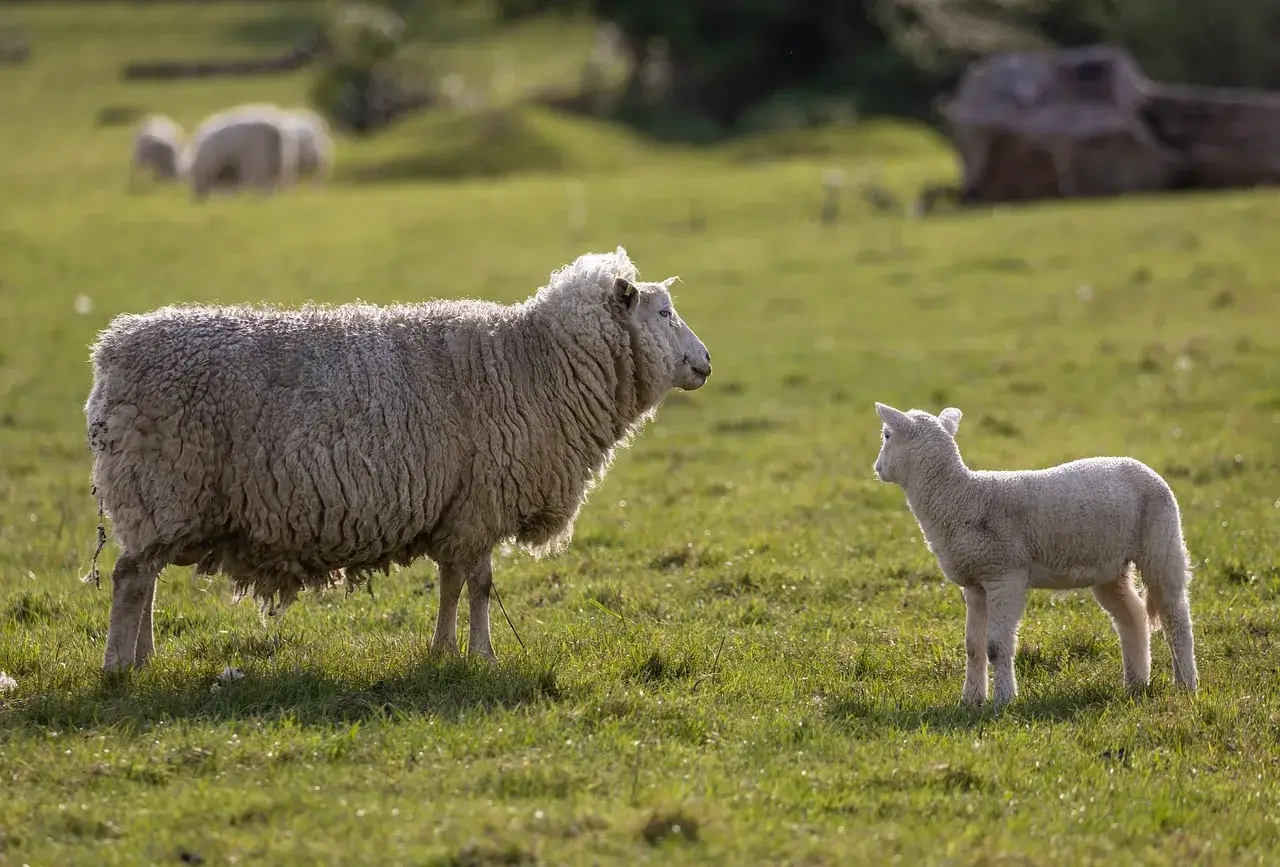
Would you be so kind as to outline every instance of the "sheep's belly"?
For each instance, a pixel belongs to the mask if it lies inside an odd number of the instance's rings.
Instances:
[[[1116,580],[1122,574],[1122,566],[1117,565],[1115,569],[1101,569],[1096,566],[1082,566],[1054,567],[1041,563],[1032,563],[1029,572],[1029,585],[1035,589],[1062,590],[1078,589]]]

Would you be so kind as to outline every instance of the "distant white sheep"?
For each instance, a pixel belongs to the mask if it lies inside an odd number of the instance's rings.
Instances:
[[[643,284],[625,249],[582,255],[521,304],[458,300],[381,307],[365,304],[301,308],[177,306],[115,318],[92,348],[94,383],[86,405],[94,492],[122,550],[116,564],[104,667],[143,666],[153,651],[152,619],[157,576],[168,563],[228,574],[239,590],[271,604],[290,602],[302,589],[324,587],[429,556],[439,564],[440,601],[432,647],[435,652],[457,653],[456,617],[461,590],[470,588],[470,653],[493,659],[489,622],[492,548],[508,539],[541,553],[567,544],[582,505],[618,453],[655,413],[669,390],[698,390],[711,374],[710,354],[673,308],[668,281]]]
[[[1150,633],[1164,624],[1171,648],[1176,684],[1194,692],[1198,679],[1188,593],[1190,564],[1183,537],[1179,507],[1169,486],[1154,470],[1132,458],[1098,457],[1073,461],[1047,469],[1020,471],[979,471],[966,468],[954,439],[963,414],[956,407],[945,408],[938,417],[916,408],[905,413],[881,403],[874,404],[883,424],[883,444],[873,469],[880,480],[902,486],[910,508],[946,578],[963,588],[966,605],[966,676],[962,694],[965,703],[980,706],[987,698],[988,660],[994,668],[994,704],[1001,707],[1017,695],[1013,661],[1028,589],[1091,589],[1097,602],[1110,615],[1121,646],[1125,685],[1132,690],[1147,686],[1150,676]],[[1133,584],[1135,565],[1146,588],[1145,600]]]
[[[150,169],[154,180],[161,182],[176,181],[180,174],[185,135],[181,126],[167,116],[161,115],[150,115],[138,129],[130,162],[129,183],[133,188],[138,170]]]
[[[213,191],[235,191],[247,186],[267,195],[294,184],[298,173],[300,124],[293,122],[287,112],[270,103],[254,103],[239,106],[216,113],[205,119],[195,130],[183,161],[183,170],[196,200],[201,202]]]

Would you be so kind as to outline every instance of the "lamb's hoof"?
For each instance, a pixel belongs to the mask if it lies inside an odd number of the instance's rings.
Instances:
[[[964,694],[961,699],[961,706],[973,709],[980,709],[985,703],[986,697],[979,694]]]

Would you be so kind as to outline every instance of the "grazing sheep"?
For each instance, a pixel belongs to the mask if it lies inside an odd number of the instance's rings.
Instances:
[[[666,282],[644,284],[621,246],[614,254],[586,254],[557,272],[530,298],[513,306],[468,299],[380,307],[364,304],[286,310],[249,307],[174,306],[114,319],[91,350],[95,381],[85,406],[95,495],[119,545],[104,667],[142,665],[153,650],[151,620],[156,578],[165,564],[196,565],[198,574],[221,571],[267,606],[288,605],[303,588],[350,582],[427,555],[439,565],[441,598],[432,650],[457,654],[456,617],[461,587],[470,586],[470,653],[493,659],[488,619],[492,547],[509,538],[540,555],[566,545],[586,495],[671,389],[698,390],[712,373],[708,350],[675,312]]]
[[[179,177],[185,136],[183,129],[171,119],[163,115],[150,115],[141,125],[135,138],[132,156],[130,161],[129,184],[132,189],[135,183],[137,170],[150,168],[154,180],[158,182],[174,181]]]
[[[1146,687],[1150,677],[1150,633],[1164,623],[1171,648],[1175,681],[1187,690],[1196,690],[1197,675],[1188,588],[1191,577],[1178,504],[1167,483],[1151,468],[1132,458],[1098,457],[1073,461],[1046,469],[1022,471],[977,471],[965,466],[955,440],[962,412],[948,407],[937,417],[916,408],[905,413],[877,402],[875,408],[883,423],[883,444],[873,469],[880,480],[899,485],[945,577],[962,588],[967,608],[966,633],[967,671],[962,695],[965,702],[977,706],[987,699],[987,660],[994,666],[994,704],[999,708],[1018,694],[1013,665],[1017,630],[1029,589],[1076,589],[1088,587],[1112,620],[1121,645],[1125,685],[1132,689]],[[1133,583],[1135,565],[1146,588],[1145,601]]]
[[[290,121],[286,112],[270,103],[255,103],[239,106],[216,113],[205,119],[194,132],[183,161],[183,173],[188,178],[194,199],[201,202],[214,190],[233,191],[248,185],[263,194],[271,194],[294,183],[297,177],[299,157],[298,125]]]

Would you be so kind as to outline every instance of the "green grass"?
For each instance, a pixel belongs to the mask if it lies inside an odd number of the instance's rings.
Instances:
[[[590,155],[503,179],[359,181],[194,206],[180,189],[125,194],[129,129],[93,126],[100,106],[143,101],[189,122],[227,102],[302,94],[304,78],[156,85],[122,84],[112,70],[167,31],[188,50],[213,47],[266,6],[71,6],[11,8],[33,34],[33,63],[0,71],[0,662],[19,687],[0,699],[0,864],[223,863],[518,863],[1066,864],[1273,863],[1277,847],[1280,492],[1280,396],[1273,228],[1280,209],[1272,192],[1039,206],[914,220],[874,215],[850,193],[840,225],[819,225],[820,177],[829,166],[882,175],[901,194],[955,171],[943,150],[847,144],[768,163],[745,162],[737,147],[691,155],[644,148],[617,164]],[[544,562],[506,551],[495,558],[497,585],[528,651],[494,611],[499,668],[427,661],[437,591],[427,562],[375,583],[372,594],[307,596],[278,624],[262,626],[253,607],[172,567],[159,588],[156,664],[122,684],[99,677],[110,591],[80,584],[96,534],[81,408],[90,385],[87,346],[113,315],[177,301],[398,301],[466,295],[519,300],[573,255],[623,243],[651,280],[678,273],[677,306],[714,353],[716,373],[701,392],[674,395],[589,501],[569,552]],[[871,402],[965,410],[960,444],[972,467],[1037,467],[1088,454],[1132,454],[1166,473],[1182,505],[1196,573],[1193,589],[1202,689],[1194,698],[1173,692],[1167,646],[1156,642],[1152,690],[1133,699],[1121,691],[1118,643],[1089,594],[1034,594],[1021,633],[1020,698],[1002,714],[961,710],[963,604],[924,546],[899,490],[871,478],[880,432]],[[339,160],[357,167],[412,151],[417,133],[448,120],[425,116],[369,143],[339,142]],[[580,235],[567,228],[566,180],[583,183],[590,220]],[[587,126],[555,140],[565,152],[629,138]],[[580,124],[535,111],[528,122],[545,132]],[[247,676],[218,684],[228,664]]]

